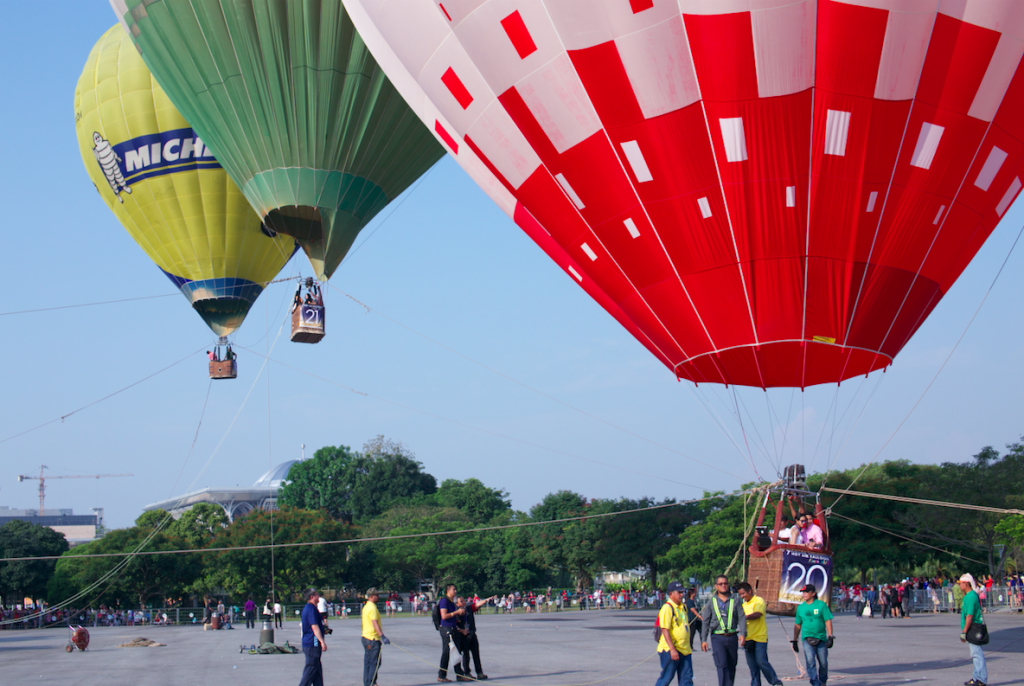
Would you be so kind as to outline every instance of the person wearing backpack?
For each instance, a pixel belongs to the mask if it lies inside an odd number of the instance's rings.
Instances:
[[[669,584],[666,591],[667,601],[660,610],[657,622],[659,633],[657,649],[661,665],[661,672],[655,686],[670,686],[674,676],[677,683],[686,686],[693,686],[693,672],[691,652],[689,641],[689,627],[683,600],[684,586],[679,582],[674,581]]]
[[[450,657],[450,643],[461,654],[456,656],[454,670],[459,680],[463,678],[461,662],[462,642],[462,635],[456,629],[457,619],[466,613],[464,609],[459,609],[455,603],[456,589],[455,584],[448,584],[445,589],[445,597],[441,598],[435,610],[435,625],[441,634],[442,650],[437,682],[449,682],[453,681],[448,677],[448,668]]]

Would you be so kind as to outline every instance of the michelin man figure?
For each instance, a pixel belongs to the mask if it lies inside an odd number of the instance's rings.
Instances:
[[[119,166],[121,159],[113,149],[109,142],[103,138],[99,132],[93,132],[93,139],[94,144],[93,151],[95,157],[102,170],[105,177],[119,201],[123,204],[123,199],[120,194],[122,190],[130,194],[132,190],[126,183]]]

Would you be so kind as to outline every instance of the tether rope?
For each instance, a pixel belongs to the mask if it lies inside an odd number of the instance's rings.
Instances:
[[[733,493],[716,495],[641,508],[603,513],[589,514],[550,520],[481,527],[477,528],[360,538],[259,545],[141,552],[136,555],[157,555],[219,552],[307,547],[326,545],[349,545],[359,543],[465,534],[539,526],[594,519],[599,519],[662,509],[741,495],[747,491],[738,491]],[[0,558],[0,562],[27,561],[61,559],[62,556],[36,556]],[[133,553],[119,552],[76,555],[74,559],[127,556]]]
[[[1019,515],[1024,514],[1024,510],[1009,508],[1000,508],[985,506],[923,499],[901,496],[890,495],[827,487],[823,487],[819,490],[837,493],[902,502],[979,511],[1000,514],[1012,514]]]
[[[862,526],[868,527],[895,537],[906,540],[920,546],[935,550],[960,559],[966,560],[988,566],[987,562],[968,557],[956,552],[951,551],[925,543],[901,534],[845,516],[835,512],[831,512],[831,516],[840,518]]]
[[[0,444],[5,443],[18,437],[22,436],[59,421],[62,422],[67,418],[81,411],[115,396],[129,389],[170,369],[202,351],[202,350],[208,346],[204,345],[175,362],[133,383],[103,397],[80,407],[52,420],[23,431],[0,440]]]

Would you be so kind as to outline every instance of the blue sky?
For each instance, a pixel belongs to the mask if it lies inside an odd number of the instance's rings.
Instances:
[[[974,313],[1024,221],[1019,202],[885,375],[849,381],[838,390],[839,417],[832,432],[835,387],[768,392],[745,389],[739,395],[748,442],[728,409],[734,401],[724,390],[681,384],[549,259],[446,157],[411,192],[364,230],[359,248],[330,283],[374,309],[371,313],[338,293],[328,290],[327,337],[317,346],[291,344],[283,331],[270,356],[331,383],[274,364],[257,379],[263,359],[240,349],[238,380],[209,385],[202,353],[87,410],[0,445],[0,506],[37,507],[36,482],[17,483],[16,476],[49,465],[51,474],[135,473],[133,478],[51,481],[47,488],[47,507],[106,509],[108,526],[128,526],[146,505],[194,487],[249,485],[271,465],[335,443],[357,447],[379,433],[404,443],[438,479],[474,477],[510,492],[514,507],[527,510],[551,490],[573,489],[589,497],[695,497],[701,489],[728,490],[755,478],[746,446],[757,474],[771,480],[778,464],[800,461],[816,470],[851,467],[873,459],[928,385]],[[174,293],[173,288],[101,202],[83,168],[74,135],[73,92],[88,51],[115,19],[106,2],[95,0],[52,7],[43,32],[31,4],[7,7],[9,25],[27,27],[0,43],[5,73],[3,188],[7,188],[0,276],[0,312]],[[152,300],[0,317],[0,439],[60,417],[211,345],[214,337],[181,295]],[[987,444],[1002,447],[1024,432],[1018,397],[1024,378],[1020,300],[1024,246],[1019,246],[981,312],[938,380],[879,457],[927,462],[967,459]],[[276,338],[293,287],[279,283],[263,294],[235,339],[238,345],[263,352]],[[532,391],[414,334],[410,328],[539,392]],[[312,273],[300,252],[281,275]],[[208,390],[210,398],[192,455],[188,455]]]

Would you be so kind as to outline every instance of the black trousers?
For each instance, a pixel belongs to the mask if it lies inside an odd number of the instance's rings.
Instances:
[[[734,686],[735,676],[738,659],[738,638],[737,634],[727,635],[712,634],[711,643],[713,658],[717,672],[719,686]]]
[[[442,643],[442,651],[438,674],[439,679],[448,678],[448,668],[450,657],[450,652],[449,643],[452,642],[460,653],[465,653],[463,642],[464,636],[454,628],[441,627],[440,632]],[[454,670],[457,676],[461,676],[463,673],[461,662],[457,655]]]
[[[254,615],[256,614],[252,611],[245,612],[246,626],[247,629],[255,627],[255,620]]]
[[[462,656],[462,671],[464,675],[470,674],[470,656],[472,658],[477,676],[483,673],[481,664],[478,639],[476,633],[472,633],[463,637]]]
[[[702,619],[695,619],[690,622],[689,629],[689,645],[692,652],[693,648],[693,641],[696,636],[700,636],[702,629]]]
[[[309,647],[302,647],[305,654],[305,664],[300,681],[299,686],[323,686],[323,677],[321,661],[321,649],[319,645]]]

